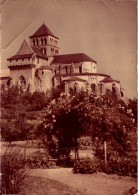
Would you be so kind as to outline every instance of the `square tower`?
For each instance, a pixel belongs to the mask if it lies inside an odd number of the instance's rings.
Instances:
[[[31,46],[39,49],[43,52],[43,54],[47,56],[47,57],[51,57],[54,56],[59,55],[60,50],[59,45],[59,38],[54,35],[48,28],[45,24],[42,24],[38,30],[31,36],[28,38],[30,38],[30,42]]]

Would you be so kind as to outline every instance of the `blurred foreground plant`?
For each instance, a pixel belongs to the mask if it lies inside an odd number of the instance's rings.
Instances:
[[[23,182],[26,177],[28,173],[28,170],[26,170],[24,164],[25,166],[25,161],[24,154],[22,150],[22,148],[13,148],[9,145],[6,149],[4,153],[1,157],[1,193],[4,194],[16,194],[20,192],[21,190],[22,185],[23,187]]]

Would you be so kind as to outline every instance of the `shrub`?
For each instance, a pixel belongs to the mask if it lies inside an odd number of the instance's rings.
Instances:
[[[78,173],[89,174],[97,172],[104,172],[108,174],[117,174],[121,176],[127,176],[136,177],[137,175],[137,164],[136,159],[132,158],[131,159],[129,158],[117,157],[119,158],[112,157],[107,163],[106,167],[103,161],[97,158],[92,159],[94,160],[87,159],[86,161],[86,159],[82,161],[78,161],[74,163],[73,173]]]
[[[21,153],[20,149],[14,149],[10,147],[7,147],[5,152],[3,156],[2,154],[1,161],[1,171],[2,175],[1,182],[1,193],[4,194],[18,194],[21,190],[22,185],[24,180],[26,177],[28,173],[28,169],[27,172],[25,168],[24,169],[24,164],[25,160],[23,155]]]
[[[81,161],[76,161],[74,164],[73,172],[75,173],[90,174],[95,173],[99,171],[102,171],[102,165],[101,161],[98,160],[100,159],[94,158],[93,160],[89,159],[85,159]]]
[[[120,157],[116,158],[112,157],[108,162],[107,166],[104,171],[105,172],[108,174],[117,174],[123,176],[129,176],[136,177],[137,175],[137,162],[135,158],[126,158]]]
[[[34,152],[27,157],[26,164],[28,167],[33,169],[40,168],[47,168],[54,165],[54,164],[49,161],[49,156],[47,152],[43,152],[39,150],[35,152]]]

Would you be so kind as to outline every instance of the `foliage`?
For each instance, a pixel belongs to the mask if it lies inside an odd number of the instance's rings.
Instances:
[[[105,172],[108,174],[117,174],[123,176],[128,176],[135,177],[136,179],[137,175],[137,162],[135,158],[120,157],[116,158],[115,157],[111,157],[107,165]]]
[[[65,158],[70,158],[70,152],[72,148],[76,148],[77,150],[78,145],[77,138],[81,135],[82,129],[82,125],[81,125],[79,116],[77,110],[73,108],[72,107],[71,101],[75,99],[72,98],[61,97],[56,101],[52,101],[48,106],[45,111],[44,115],[36,129],[36,134],[38,137],[40,134],[45,144],[47,148],[48,147],[50,154],[53,157],[64,159]]]
[[[26,160],[26,165],[30,168],[34,168],[32,169],[37,168],[47,168],[51,166],[51,163],[49,161],[49,156],[47,152],[43,152],[39,150],[37,151],[32,153],[28,156]]]
[[[76,173],[89,174],[97,172],[104,172],[108,174],[117,174],[122,176],[126,176],[137,177],[137,164],[136,159],[130,158],[121,157],[115,158],[116,157],[112,157],[108,160],[107,165],[105,165],[103,160],[96,158],[92,159],[94,160],[86,159],[82,161],[78,161],[74,163],[74,165],[73,172]]]
[[[101,160],[100,162],[99,159],[95,158],[93,160],[89,159],[85,159],[80,161],[76,161],[74,164],[73,171],[75,173],[90,174],[95,173],[99,171],[103,171],[102,170]]]
[[[26,140],[28,137],[28,135],[33,127],[33,124],[29,123],[28,122],[26,117],[24,113],[21,113],[17,115],[16,119],[6,119],[1,121],[1,130],[2,140],[12,142],[10,141],[15,141]]]
[[[49,103],[44,112],[44,115],[40,119],[39,123],[36,128],[36,135],[41,137],[46,146],[49,150],[51,155],[54,157],[62,158],[60,157],[70,158],[70,152],[73,148],[78,152],[78,138],[84,135],[87,136],[91,136],[93,147],[95,151],[95,155],[99,158],[103,159],[104,157],[103,143],[106,141],[108,145],[108,157],[115,152],[117,156],[125,155],[129,148],[131,143],[129,135],[130,132],[136,133],[136,129],[135,125],[132,120],[131,116],[127,112],[127,105],[123,102],[114,97],[112,93],[108,89],[107,93],[100,98],[93,96],[87,97],[83,91],[71,97],[61,96],[56,101],[54,100]]]
[[[128,109],[128,114],[130,114],[132,118],[133,117],[135,120],[136,123],[137,121],[137,99],[133,98],[135,99],[129,99],[128,107],[129,111]]]
[[[25,160],[23,155],[21,153],[21,149],[14,149],[14,151],[11,147],[7,147],[6,151],[5,152],[3,156],[2,154],[1,161],[1,170],[2,176],[1,189],[1,193],[4,194],[18,194],[20,191],[24,180],[27,176],[28,170],[27,171],[24,167],[24,164]]]
[[[1,126],[1,130],[2,140],[9,141],[9,142],[19,140],[24,140],[29,139],[32,137],[34,126],[37,122],[37,118],[43,113],[43,109],[46,107],[53,97],[53,95],[57,93],[57,97],[59,97],[59,89],[54,89],[54,93],[53,91],[44,93],[40,92],[36,92],[32,94],[28,93],[29,92],[24,92],[18,89],[18,87],[10,87],[12,88],[8,88],[8,90],[2,90],[1,93],[1,119],[2,117]],[[32,122],[29,121],[31,120]]]

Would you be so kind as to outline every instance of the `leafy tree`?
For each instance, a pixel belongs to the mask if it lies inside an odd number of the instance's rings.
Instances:
[[[94,96],[88,97],[82,92],[71,97],[61,97],[56,101],[53,100],[47,107],[44,112],[44,116],[40,119],[40,123],[37,127],[37,135],[41,134],[42,139],[49,149],[50,153],[54,156],[69,156],[70,149],[68,149],[73,147],[77,148],[77,138],[83,135],[87,135],[91,136],[97,157],[103,158],[103,142],[106,141],[108,145],[109,156],[112,154],[121,155],[125,155],[125,150],[126,152],[130,145],[129,132],[131,131],[135,132],[136,128],[131,118],[127,113],[127,105],[116,98],[114,98],[113,94],[108,90],[104,97],[98,98]],[[126,110],[122,108],[122,104],[125,104]],[[46,139],[44,139],[46,135]]]

